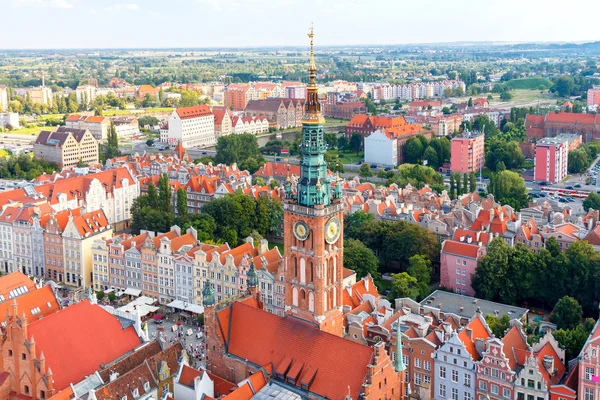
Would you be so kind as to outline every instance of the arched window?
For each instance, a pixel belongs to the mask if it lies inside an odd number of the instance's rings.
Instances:
[[[323,311],[328,311],[328,293],[329,292],[325,291],[323,293],[323,307],[326,309]]]
[[[294,257],[293,259],[294,269],[294,277],[298,278],[298,269],[297,258]]]
[[[309,297],[308,295],[309,301],[309,307],[308,305],[309,311],[314,312],[314,296],[313,292],[309,292]]]
[[[305,290],[302,289],[301,292],[301,299],[304,300],[306,299],[306,294]]]
[[[292,301],[293,305],[294,306],[298,306],[298,290],[295,286],[292,291],[293,299]]]
[[[306,282],[306,263],[304,258],[300,258],[300,283],[305,284]]]
[[[335,256],[333,257],[332,270],[332,282],[336,282],[338,280],[337,277],[337,272],[336,274],[337,266],[337,257]]]
[[[309,261],[309,266],[310,278],[310,282],[313,282],[314,280],[314,265],[312,261]]]

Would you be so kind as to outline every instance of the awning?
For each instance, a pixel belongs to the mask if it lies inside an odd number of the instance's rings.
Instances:
[[[152,319],[159,320],[159,319],[163,319],[164,315],[162,314],[156,314],[152,316]]]
[[[178,300],[175,300],[170,303],[166,306],[173,308],[184,311],[187,311],[194,314],[203,314],[204,310],[203,306],[192,304]]]
[[[124,292],[126,295],[135,296],[137,297],[141,295],[142,291],[141,289],[130,288],[128,287]]]

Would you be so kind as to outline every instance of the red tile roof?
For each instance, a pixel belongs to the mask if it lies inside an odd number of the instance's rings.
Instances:
[[[109,229],[110,225],[102,209],[95,211],[91,212],[81,215],[73,217],[73,223],[80,235],[84,237]]]
[[[213,381],[214,385],[215,398],[225,394],[230,393],[233,389],[237,388],[237,385],[223,378],[204,370],[197,370],[186,365],[183,365],[181,373],[179,377],[179,383],[189,387],[193,387],[193,383],[195,378],[201,376],[205,373],[207,374],[209,378]]]
[[[36,286],[34,282],[24,274],[20,272],[13,272],[6,275],[0,277],[0,294],[3,296],[5,300],[9,300],[9,295],[12,290],[21,287],[25,286],[28,291],[36,290]]]
[[[14,301],[16,302],[18,312],[20,316],[24,314],[30,323],[44,317],[51,315],[59,310],[59,305],[52,289],[50,286],[43,286],[42,288],[30,291],[12,300],[8,300],[0,303],[0,322],[4,321],[6,316],[12,309]]]
[[[310,391],[324,397],[335,399],[343,399],[348,393],[353,398],[358,398],[367,372],[367,367],[372,360],[374,349],[350,341],[319,330],[314,326],[291,317],[281,317],[252,307],[236,301],[225,312],[221,311],[217,316],[221,327],[225,321],[230,320],[227,339],[229,353],[247,360],[256,365],[266,365],[272,363],[276,370],[282,368],[282,362],[291,360],[290,369],[302,366],[297,383],[299,384],[316,370],[313,382],[309,387]]]
[[[470,244],[462,242],[451,240],[445,240],[442,245],[442,253],[455,255],[477,259],[480,253],[480,246],[476,244]]]
[[[528,350],[528,346],[519,328],[515,325],[509,329],[509,330],[502,339],[503,345],[504,343],[503,351],[505,355],[509,361],[509,367],[514,371],[517,365],[517,360],[515,356],[513,349],[526,351]]]
[[[187,119],[210,115],[212,113],[209,107],[205,105],[197,105],[199,106],[194,106],[181,108],[177,108],[176,111],[177,114],[182,120]]]
[[[34,337],[38,354],[44,352],[46,359],[46,365],[53,371],[54,386],[58,391],[67,387],[72,383],[76,383],[100,368],[100,364],[105,364],[112,361],[140,345],[141,341],[132,326],[123,329],[118,319],[97,305],[92,305],[87,300],[68,307],[40,320],[31,323],[28,327],[29,338]]]
[[[481,357],[476,348],[475,343],[476,339],[480,339],[487,340],[491,336],[486,324],[476,315],[467,325],[464,329],[462,329],[458,336],[465,346],[466,350],[470,353],[474,361],[478,361]],[[471,333],[469,336],[469,328]]]

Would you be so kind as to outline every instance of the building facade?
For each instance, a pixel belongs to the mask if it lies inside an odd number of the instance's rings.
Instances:
[[[168,124],[167,143],[175,145],[180,142],[184,148],[201,147],[208,147],[212,146],[216,143],[216,139],[214,125],[214,116],[208,106],[204,105],[195,106],[175,109],[169,118]]]
[[[71,128],[59,127],[56,131],[52,132],[48,131],[41,131],[36,140],[33,147],[35,157],[37,158],[56,163],[59,167],[69,168],[75,166],[81,162],[85,164],[97,164],[99,160],[99,151],[98,142],[88,130],[84,130]]]
[[[545,181],[555,183],[559,183],[567,176],[568,170],[568,142],[565,138],[555,137],[553,138],[543,138],[536,143],[535,150],[534,179],[540,181]]]
[[[485,136],[481,133],[467,133],[462,136],[456,137],[451,140],[450,161],[452,173],[453,172],[467,173],[479,171],[483,167],[485,159],[484,146]]]

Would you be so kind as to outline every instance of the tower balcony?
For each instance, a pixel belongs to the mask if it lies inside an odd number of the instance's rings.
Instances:
[[[344,207],[342,203],[333,203],[326,206],[322,206],[308,207],[304,206],[294,203],[283,203],[283,207],[284,211],[299,214],[306,215],[314,217],[323,217],[338,213],[343,211]]]

